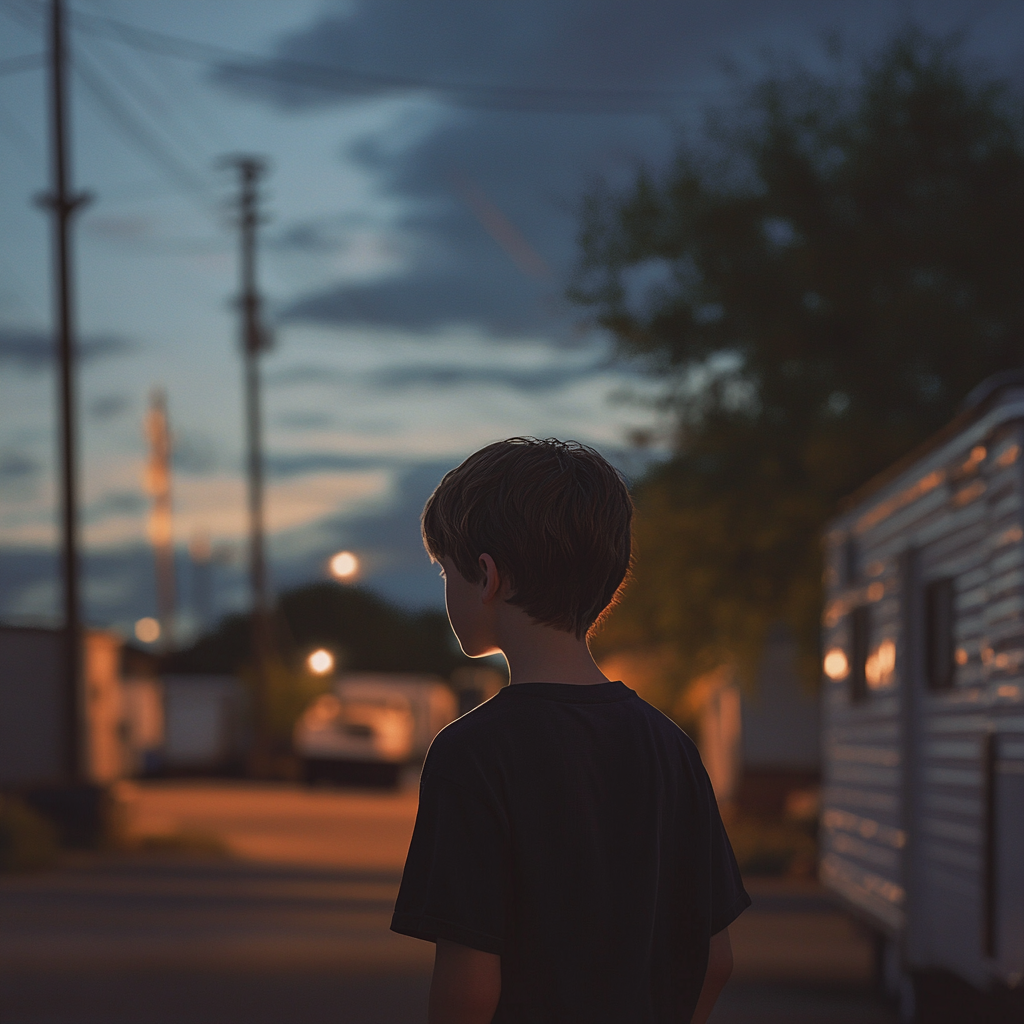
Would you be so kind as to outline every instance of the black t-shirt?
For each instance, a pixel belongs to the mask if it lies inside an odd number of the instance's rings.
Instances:
[[[418,814],[391,927],[398,932],[433,941],[442,938],[501,956],[501,994],[494,1024],[630,1024],[690,1021],[706,972],[710,936],[726,928],[749,904],[707,775],[692,741],[672,722],[620,682],[592,685],[517,683],[442,730],[432,743],[422,772]]]

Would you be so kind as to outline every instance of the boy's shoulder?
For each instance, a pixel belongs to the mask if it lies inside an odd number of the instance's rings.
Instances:
[[[696,746],[691,739],[675,722],[622,683],[606,684],[609,690],[560,684],[521,684],[503,689],[495,696],[452,722],[439,732],[431,745],[424,769],[440,771],[473,762],[480,766],[484,763],[507,758],[515,760],[523,754],[523,739],[546,731],[566,705],[612,704],[621,715],[625,730],[627,721],[643,720],[644,733],[670,746],[681,748],[687,760],[700,759]]]

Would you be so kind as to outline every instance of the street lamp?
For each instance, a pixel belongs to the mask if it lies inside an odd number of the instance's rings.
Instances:
[[[143,617],[136,622],[134,628],[135,634],[138,640],[144,643],[149,644],[156,642],[161,637],[161,628],[160,623],[156,618],[150,617]]]
[[[330,571],[335,578],[343,582],[352,582],[357,577],[360,567],[359,560],[356,555],[349,551],[341,551],[332,556],[329,563]]]
[[[310,653],[306,660],[307,667],[312,674],[321,676],[326,675],[333,670],[335,663],[335,659],[332,653],[324,648],[320,648]]]

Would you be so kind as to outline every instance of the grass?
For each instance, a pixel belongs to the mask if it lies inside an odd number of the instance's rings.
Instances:
[[[50,822],[18,799],[7,796],[0,796],[0,871],[20,871],[44,868],[53,864],[57,859],[59,850],[56,830]]]

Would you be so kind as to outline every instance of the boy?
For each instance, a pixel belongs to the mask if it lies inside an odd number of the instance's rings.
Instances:
[[[629,569],[632,502],[619,475],[596,451],[573,442],[515,438],[487,446],[446,475],[424,508],[422,523],[426,551],[442,566],[449,619],[465,654],[474,658],[503,653],[510,669],[509,687],[441,732],[431,745],[422,773],[418,814],[391,928],[437,944],[429,1004],[429,1024],[606,1024],[705,1022],[732,968],[727,927],[749,903],[705,773],[694,745],[678,727],[621,683],[607,680],[590,656],[586,636],[614,599]]]

